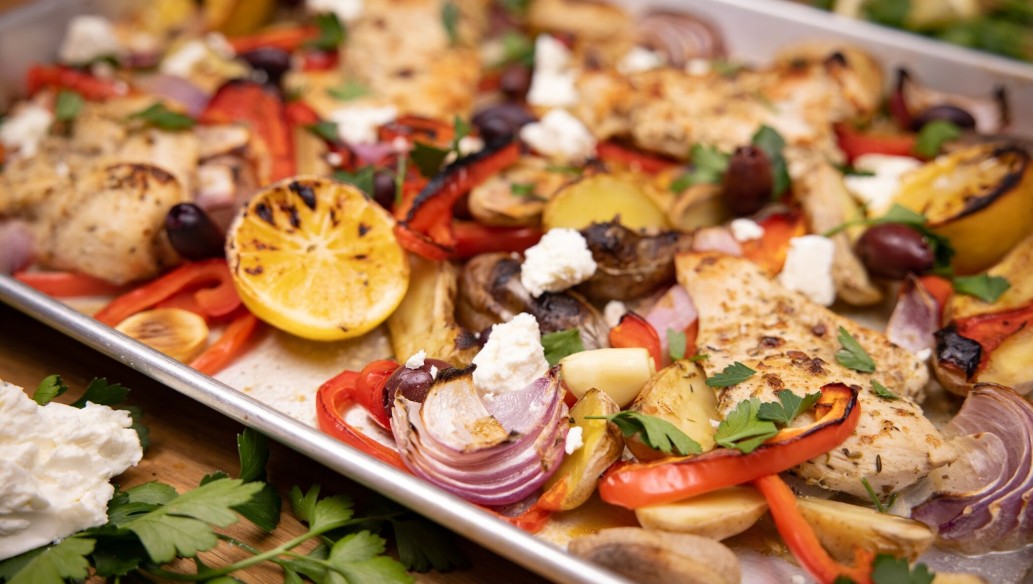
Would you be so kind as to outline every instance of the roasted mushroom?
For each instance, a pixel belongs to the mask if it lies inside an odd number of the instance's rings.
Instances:
[[[662,582],[678,582],[686,584],[728,584],[741,582],[741,575],[738,559],[730,549],[715,540],[690,534],[651,530],[631,527],[603,529],[595,534],[574,539],[568,548],[571,553],[599,564],[637,582],[649,583]]]
[[[629,300],[639,298],[672,284],[675,278],[674,257],[679,252],[689,250],[692,236],[675,232],[663,232],[657,235],[641,235],[615,222],[594,224],[581,231],[597,265],[597,271],[590,279],[579,286],[577,290],[592,300]]]

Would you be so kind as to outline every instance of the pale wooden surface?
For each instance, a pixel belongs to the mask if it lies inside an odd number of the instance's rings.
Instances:
[[[144,412],[144,421],[151,431],[152,443],[141,464],[116,480],[125,487],[153,480],[169,483],[181,491],[195,486],[204,475],[215,470],[224,470],[232,475],[238,471],[235,438],[242,426],[123,365],[67,338],[0,303],[0,379],[31,389],[45,376],[58,372],[72,389],[61,401],[73,400],[93,377],[103,377],[131,388],[129,403],[140,406]],[[371,495],[368,491],[336,473],[274,442],[269,468],[269,480],[283,492],[296,484],[306,489],[311,484],[322,484],[324,494],[347,493],[360,502]],[[457,538],[458,545],[465,550],[472,563],[472,569],[444,574],[434,572],[417,575],[417,582],[451,584],[491,582],[495,584],[544,582],[541,578],[468,541]],[[304,532],[304,528],[286,511],[278,528],[273,534],[262,537],[257,528],[230,528],[226,532],[266,549]],[[274,567],[245,571],[240,577],[248,583],[282,582],[281,572]],[[233,555],[221,549],[211,563],[221,563]]]

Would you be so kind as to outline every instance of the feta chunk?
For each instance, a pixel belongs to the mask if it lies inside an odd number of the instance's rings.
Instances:
[[[584,446],[583,437],[583,427],[574,425],[568,431],[565,441],[565,451],[567,455],[570,455]]]
[[[617,71],[625,75],[637,72],[646,71],[658,68],[664,65],[665,60],[663,55],[640,46],[635,46],[625,54],[617,64]]]
[[[763,227],[754,221],[746,218],[737,218],[730,223],[730,227],[733,237],[739,242],[745,242],[759,239],[764,236],[765,231]]]
[[[425,363],[426,355],[426,351],[421,349],[407,359],[404,365],[405,368],[410,369],[420,369]]]
[[[520,138],[537,152],[545,156],[568,163],[579,163],[592,156],[595,150],[596,142],[595,138],[586,126],[578,119],[564,110],[551,110],[540,121],[527,124],[520,131]]]
[[[549,230],[537,244],[527,249],[521,271],[521,283],[535,298],[547,292],[560,292],[587,280],[595,273],[597,266],[583,236],[574,229],[563,228]]]
[[[528,103],[535,106],[548,107],[568,107],[576,104],[578,100],[578,92],[576,86],[576,75],[572,68],[572,55],[565,45],[550,35],[540,33],[535,42],[535,62],[534,71],[527,96]]]
[[[779,283],[787,289],[797,291],[815,303],[828,306],[834,302],[836,295],[832,274],[832,267],[834,252],[834,245],[830,239],[819,235],[808,235],[792,238],[783,269],[777,278]]]
[[[166,55],[159,67],[160,71],[167,75],[173,75],[186,78],[192,75],[196,67],[207,59],[209,54],[209,49],[205,41],[195,39],[185,43],[176,50]]]
[[[476,387],[490,399],[493,395],[521,390],[548,371],[549,365],[545,357],[539,326],[534,316],[527,313],[520,313],[507,323],[493,325],[489,339],[471,362],[477,366],[473,373],[473,380]]]
[[[349,144],[363,144],[374,143],[378,140],[377,129],[382,125],[393,121],[397,116],[397,109],[393,106],[350,106],[334,110],[330,115],[330,120],[337,125],[338,134],[341,140]]]
[[[865,154],[854,160],[854,167],[860,170],[875,173],[874,176],[845,176],[844,181],[847,190],[867,207],[870,216],[880,216],[888,209],[900,186],[902,176],[922,164],[912,157],[875,154]]]
[[[0,125],[0,143],[12,151],[17,151],[22,158],[28,158],[33,156],[37,153],[39,144],[47,134],[55,116],[47,109],[33,103],[27,103],[12,116],[3,121]]]
[[[305,5],[307,11],[311,13],[333,13],[341,22],[349,22],[354,20],[361,16],[364,6],[363,0],[306,0]]]
[[[432,379],[436,379],[439,372],[439,370],[436,366],[432,365],[431,366],[429,372],[432,378]]]
[[[117,56],[121,53],[121,47],[118,41],[111,21],[101,16],[77,16],[70,22],[65,36],[59,49],[59,58],[62,62],[72,64],[84,64],[102,57]]]
[[[700,58],[693,58],[688,61],[685,68],[686,72],[690,75],[695,76],[705,76],[711,73],[712,69],[712,64],[708,59]]]
[[[619,324],[621,319],[628,311],[627,305],[619,300],[611,300],[604,306],[603,313],[604,320],[608,327],[613,328]]]

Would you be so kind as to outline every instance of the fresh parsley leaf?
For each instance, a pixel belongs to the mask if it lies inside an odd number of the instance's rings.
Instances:
[[[615,414],[604,416],[585,416],[585,419],[603,419],[615,424],[627,438],[636,435],[649,447],[667,454],[674,454],[685,456],[692,454],[700,454],[702,450],[700,445],[675,425],[661,418],[634,411],[622,411]]]
[[[302,492],[298,486],[294,486],[289,492],[288,497],[293,514],[301,521],[311,524],[315,516],[315,508],[320,490],[320,486],[316,485],[310,488],[307,492]]]
[[[307,130],[318,137],[328,142],[333,143],[340,141],[337,124],[330,121],[321,121],[316,123],[306,126]]]
[[[669,348],[669,354],[672,360],[679,360],[685,358],[687,343],[686,335],[684,331],[679,331],[668,328],[666,332]]]
[[[420,142],[414,142],[410,155],[414,164],[421,175],[429,179],[434,177],[441,169],[450,151],[449,149],[441,148]]]
[[[899,28],[904,28],[911,10],[911,0],[868,0],[862,4],[862,13],[865,19],[882,24]]]
[[[737,361],[732,364],[724,368],[722,372],[706,379],[706,385],[713,387],[728,387],[744,381],[756,373],[756,371]]]
[[[961,135],[961,131],[959,127],[950,121],[944,120],[933,120],[922,127],[918,134],[913,152],[925,158],[933,158],[939,153],[945,143],[958,139]]]
[[[237,436],[238,451],[241,468],[239,478],[245,482],[264,481],[266,477],[266,466],[269,456],[268,438],[249,428]],[[262,483],[262,488],[248,502],[232,508],[250,521],[266,531],[275,529],[279,521],[282,501],[276,490],[272,485]]]
[[[336,170],[333,174],[333,178],[340,182],[353,185],[361,191],[368,197],[372,198],[374,194],[374,177],[375,171],[373,165],[367,165],[357,170],[353,173],[343,170]]]
[[[95,540],[72,536],[54,545],[36,549],[0,563],[0,581],[5,581],[11,584],[40,584],[75,580],[82,581],[88,576],[89,564],[87,557],[94,550]]]
[[[848,164],[833,164],[844,176],[850,176],[869,177],[877,175],[874,172],[865,170],[858,169]]]
[[[761,420],[771,421],[783,426],[790,424],[800,414],[812,408],[821,396],[821,392],[815,392],[801,397],[790,390],[782,390],[777,393],[778,402],[767,402],[760,405],[757,416]]]
[[[503,54],[500,62],[495,65],[499,67],[512,64],[521,64],[532,68],[534,64],[535,45],[531,38],[521,32],[514,30],[509,30],[502,36],[502,42]]]
[[[583,173],[584,169],[580,167],[569,165],[548,164],[545,168],[546,171],[561,174],[565,174],[579,176]]]
[[[233,506],[233,510],[237,512],[249,521],[267,532],[275,530],[279,522],[282,501],[276,490],[272,485],[262,482],[247,483],[256,484],[262,487],[245,503]]]
[[[370,89],[366,86],[350,78],[340,86],[328,89],[327,92],[331,97],[341,101],[350,101],[370,94]]]
[[[59,396],[67,392],[68,388],[63,381],[60,375],[54,374],[43,379],[38,385],[31,398],[39,405],[45,405]]]
[[[703,353],[697,353],[688,358],[689,361],[694,362],[700,362],[709,359],[709,354]]]
[[[106,378],[95,378],[88,385],[86,390],[82,396],[72,404],[73,407],[84,408],[87,402],[94,403],[100,405],[112,406],[122,403],[127,397],[130,390],[118,383],[108,384]]]
[[[1011,286],[1010,282],[1005,278],[998,276],[991,276],[986,273],[972,276],[957,276],[953,278],[954,291],[958,293],[976,297],[987,303],[993,303],[997,301],[1004,292],[1008,290]]]
[[[885,554],[879,554],[873,562],[871,575],[873,584],[932,584],[934,575],[925,564],[918,563],[911,570],[906,558],[899,558]]]
[[[346,524],[353,516],[353,504],[350,498],[340,495],[318,499],[319,487],[314,486],[304,494],[296,485],[290,492],[289,497],[294,514],[301,520],[309,524],[310,529],[322,531]]]
[[[884,514],[886,513],[886,509],[884,505],[869,482],[866,477],[862,477],[861,482],[866,491],[873,503],[877,511]]]
[[[59,122],[66,122],[74,120],[80,112],[84,102],[83,98],[77,92],[66,90],[62,90],[56,95],[55,106],[55,119]]]
[[[876,365],[872,359],[846,329],[841,326],[839,328],[838,340],[843,348],[835,354],[836,361],[845,367],[864,373],[873,373],[876,369]]]
[[[458,26],[460,14],[457,6],[451,0],[447,0],[444,4],[441,11],[441,21],[449,41],[450,45],[454,46],[458,44],[459,40]]]
[[[472,129],[471,124],[457,114],[454,116],[453,123],[453,137],[450,146],[451,150],[456,152],[456,156],[457,158],[461,157],[459,145],[460,141],[469,135]]]
[[[746,454],[752,452],[765,441],[778,433],[778,429],[773,422],[758,419],[758,412],[761,404],[759,398],[752,398],[738,403],[735,409],[727,415],[717,428],[714,436],[716,444],[728,448],[735,448]]]
[[[394,583],[412,583],[413,579],[399,562],[384,554],[385,542],[382,538],[367,531],[347,535],[334,544],[325,562],[334,571],[343,576],[346,582],[359,583],[363,582]],[[327,581],[337,582],[336,578]]]
[[[330,12],[316,14],[313,18],[314,22],[319,31],[319,36],[315,39],[309,42],[309,46],[318,49],[328,51],[337,49],[344,40],[345,36],[345,29],[335,14]]]
[[[878,397],[889,400],[898,400],[899,396],[874,379],[869,380],[873,391]]]
[[[773,179],[772,194],[772,200],[777,199],[782,196],[790,186],[790,179],[787,164],[783,154],[786,143],[782,136],[775,129],[763,124],[752,137],[751,143],[765,152],[771,162]]]
[[[146,124],[165,130],[184,130],[193,127],[196,123],[194,119],[184,114],[170,110],[163,104],[159,102],[129,116],[130,120],[139,120]]]
[[[580,336],[579,329],[575,327],[567,330],[548,333],[542,336],[541,343],[545,350],[545,357],[551,366],[556,365],[560,360],[569,355],[584,351],[585,350]]]
[[[395,176],[395,205],[400,205],[403,199],[404,189],[407,176],[407,162],[408,158],[405,156],[400,156],[398,159],[398,164]]]
[[[426,572],[432,569],[441,572],[468,567],[470,562],[455,544],[455,537],[451,532],[432,522],[413,514],[408,514],[398,519],[392,519],[391,523],[400,562],[408,569],[417,572]]]
[[[531,199],[544,199],[535,193],[536,185],[535,183],[511,183],[511,192],[514,196],[523,197]]]
[[[714,147],[701,144],[694,144],[689,152],[692,163],[692,169],[674,180],[669,187],[672,192],[679,193],[692,186],[699,184],[713,184],[720,183],[728,167],[730,157]]]

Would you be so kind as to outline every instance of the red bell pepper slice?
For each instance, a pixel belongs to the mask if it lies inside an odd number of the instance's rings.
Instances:
[[[237,54],[245,53],[259,48],[268,47],[278,48],[289,52],[293,52],[319,36],[319,31],[317,27],[309,25],[281,25],[267,28],[250,35],[229,37],[227,40]]]
[[[88,296],[104,296],[116,294],[122,287],[113,283],[91,276],[73,272],[57,272],[23,271],[13,274],[15,279],[43,293],[56,298],[62,298]]]
[[[405,472],[410,472],[397,451],[375,440],[345,421],[342,412],[357,402],[357,385],[361,373],[351,371],[345,371],[321,385],[317,392],[317,420],[321,430],[354,448]]]
[[[773,214],[760,221],[759,225],[764,228],[764,234],[758,239],[741,243],[743,256],[764,268],[772,276],[777,275],[783,268],[788,252],[790,240],[799,236],[805,235],[807,231],[803,214],[795,210],[790,212]]]
[[[208,347],[197,357],[189,365],[195,369],[208,375],[214,375],[231,363],[236,357],[243,353],[249,341],[258,327],[258,319],[246,309],[242,307],[217,340]]]
[[[498,227],[484,226],[478,223],[469,221],[457,221],[452,225],[455,238],[455,256],[459,258],[467,258],[486,253],[501,252],[523,252],[528,248],[538,243],[544,232],[538,227]]]
[[[494,514],[500,519],[532,534],[537,533],[542,530],[547,523],[553,512],[559,511],[559,505],[565,497],[567,490],[567,485],[566,481],[560,481],[542,494],[534,504],[517,516],[509,516],[501,514],[492,509],[484,508]]]
[[[640,507],[676,501],[722,488],[752,481],[763,476],[780,473],[834,449],[854,432],[860,417],[860,406],[857,401],[857,392],[841,383],[823,385],[815,410],[816,422],[803,428],[785,428],[748,455],[734,449],[720,448],[698,456],[670,458],[655,462],[614,465],[604,476],[599,486],[599,495],[608,503],[634,509]]]
[[[257,83],[245,80],[232,80],[223,85],[211,99],[198,120],[204,124],[245,123],[261,139],[268,151],[271,162],[269,179],[273,182],[296,175],[296,164],[292,131],[288,123],[285,105],[280,95],[274,90]]]
[[[313,108],[303,101],[299,100],[295,100],[287,103],[285,107],[285,115],[289,124],[296,126],[307,126],[318,123],[320,119],[318,114]]]
[[[111,326],[115,326],[129,316],[150,308],[182,292],[192,292],[202,315],[212,317],[224,316],[240,306],[241,301],[232,283],[232,279],[226,261],[220,258],[187,263],[168,273],[136,288],[118,297],[94,315],[95,319]]]
[[[391,406],[386,403],[384,392],[387,381],[400,366],[395,360],[377,360],[367,364],[360,373],[356,386],[355,398],[358,404],[364,407],[379,425],[390,432],[390,417],[386,408]]]
[[[924,275],[916,278],[917,282],[932,298],[937,303],[940,325],[944,324],[945,320],[945,313],[953,294],[953,285],[951,281],[943,277],[932,275]],[[901,286],[900,295],[905,295],[910,279]]]
[[[770,512],[781,537],[800,564],[821,584],[833,584],[839,577],[846,577],[857,584],[871,584],[871,578],[873,554],[862,548],[855,549],[855,566],[844,566],[833,560],[821,545],[813,529],[800,512],[797,505],[795,494],[776,473],[754,479],[753,484],[767,500]]]
[[[848,123],[836,124],[835,129],[840,149],[846,154],[848,161],[852,163],[857,158],[865,154],[881,154],[899,156],[913,156],[916,142],[916,135],[912,133],[888,134],[865,133],[860,131]]]
[[[658,370],[662,368],[664,360],[661,348],[662,346],[657,332],[651,324],[643,318],[633,312],[628,312],[622,316],[617,326],[612,329],[609,334],[610,345],[615,348],[644,348],[648,350],[654,362],[655,368]]]
[[[977,315],[958,320],[956,324],[956,330],[959,335],[977,342],[982,348],[980,365],[977,370],[985,368],[992,353],[1010,336],[1027,327],[1033,327],[1033,303],[1026,306],[1001,312]]]
[[[657,173],[678,167],[679,163],[662,157],[642,152],[636,149],[611,141],[605,141],[597,144],[596,151],[598,157],[605,162],[612,162],[627,166],[635,170],[639,170],[649,173]]]
[[[29,69],[27,76],[27,87],[30,94],[34,94],[45,88],[56,89],[66,89],[77,93],[86,100],[99,101],[114,97],[127,95],[129,91],[128,86],[123,82],[110,79],[102,79],[80,70],[58,65],[50,66],[36,65]]]

